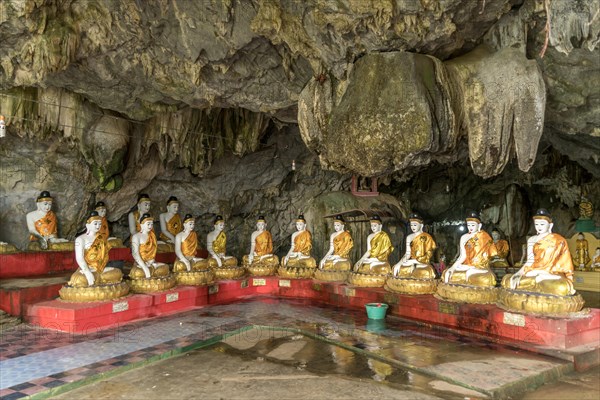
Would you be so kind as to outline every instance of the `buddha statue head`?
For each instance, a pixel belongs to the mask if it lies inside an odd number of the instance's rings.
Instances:
[[[216,232],[220,232],[224,230],[225,222],[224,218],[220,215],[218,215],[215,217],[214,224],[214,229]]]
[[[422,232],[423,224],[423,219],[419,214],[415,213],[414,213],[409,216],[409,222],[411,230],[414,233],[418,233]]]
[[[51,210],[52,206],[53,199],[48,191],[42,191],[40,195],[37,197],[36,201],[37,209],[45,213],[49,212]]]
[[[552,216],[548,210],[542,208],[537,210],[533,217],[535,229],[538,235],[547,234],[552,232],[553,223],[552,222]]]
[[[256,223],[256,228],[259,232],[263,232],[266,229],[267,223],[264,216],[263,217],[262,215],[258,217]]]
[[[91,211],[86,221],[86,233],[95,235],[96,234],[100,231],[102,224],[102,218],[97,211]]]
[[[152,231],[154,222],[152,217],[150,214],[146,213],[144,214],[143,214],[140,221],[141,231],[142,233],[146,234]]]
[[[375,233],[380,232],[382,229],[382,223],[381,218],[377,215],[375,215],[370,218],[370,224],[372,232]]]
[[[300,214],[296,220],[296,225],[297,231],[301,231],[305,230],[306,226],[306,221],[303,214]]]
[[[101,218],[107,217],[106,216],[107,212],[107,208],[104,202],[100,201],[98,202],[97,202],[94,208],[95,210]]]
[[[482,226],[481,220],[479,214],[475,211],[470,211],[467,216],[466,219],[468,233],[472,234],[476,233],[480,231]]]
[[[149,213],[151,205],[151,201],[149,196],[146,194],[140,194],[138,197],[137,203],[137,207],[140,213],[141,214],[145,214]]]
[[[190,214],[186,214],[183,220],[183,227],[185,232],[192,232],[195,226],[195,218]]]
[[[501,235],[498,229],[494,228],[491,233],[491,235],[493,239],[494,242],[496,242],[501,239]]]
[[[578,235],[578,240],[584,240],[585,238],[583,234],[583,233],[580,232]]]
[[[167,211],[172,214],[176,214],[178,212],[179,208],[179,202],[176,196],[170,196],[167,202]]]
[[[344,230],[345,226],[345,221],[342,216],[343,215],[336,215],[334,218],[334,229],[336,232],[340,232]]]

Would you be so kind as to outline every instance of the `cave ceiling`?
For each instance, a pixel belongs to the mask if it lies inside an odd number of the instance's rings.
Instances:
[[[193,1],[175,0],[7,0],[0,2],[0,107],[18,136],[36,137],[56,130],[78,146],[94,177],[106,191],[117,186],[124,156],[142,159],[151,154],[199,175],[226,150],[239,155],[253,153],[270,125],[298,125],[303,142],[317,155],[323,168],[369,176],[410,175],[434,162],[446,165],[467,159],[475,175],[486,178],[498,175],[513,160],[521,171],[527,171],[534,165],[540,141],[547,143],[600,178],[600,27],[599,4],[590,1],[520,0],[395,0],[236,0]],[[105,132],[123,132],[108,138]]]

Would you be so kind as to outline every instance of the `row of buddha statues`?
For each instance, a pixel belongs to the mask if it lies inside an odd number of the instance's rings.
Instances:
[[[158,241],[153,228],[154,220],[150,214],[150,198],[145,194],[138,197],[137,209],[129,214],[132,256],[135,262],[129,274],[131,290],[142,293],[168,289],[178,284],[201,285],[211,283],[215,279],[237,279],[248,273],[254,276],[278,275],[283,278],[313,278],[326,281],[344,281],[358,287],[383,287],[389,291],[408,294],[433,294],[445,300],[480,304],[497,303],[506,309],[545,314],[562,314],[582,310],[583,300],[573,287],[574,264],[565,239],[552,231],[552,217],[546,209],[539,210],[532,216],[536,234],[527,240],[527,260],[516,273],[504,275],[498,289],[492,265],[505,263],[509,245],[483,231],[481,219],[476,212],[470,212],[466,219],[467,232],[460,238],[459,255],[455,262],[437,278],[431,263],[436,244],[432,236],[423,231],[424,221],[418,214],[412,214],[409,218],[411,232],[406,239],[406,251],[398,263],[391,267],[388,259],[394,248],[379,216],[373,216],[370,221],[371,232],[367,238],[367,250],[355,264],[348,258],[354,242],[341,215],[335,216],[328,251],[318,264],[311,254],[312,238],[302,214],[296,220],[296,231],[292,234],[289,252],[280,261],[273,251],[273,243],[264,217],[260,216],[256,222],[256,230],[252,233],[250,254],[243,256],[241,266],[235,257],[226,254],[225,220],[220,216],[215,217],[212,231],[207,234],[208,259],[197,257],[198,241],[194,217],[188,214],[181,220],[177,212],[179,203],[174,196],[168,200],[166,213],[160,215],[161,229],[160,239],[171,244],[177,258],[172,269],[166,264],[156,261]],[[74,248],[79,269],[61,291],[61,299],[85,301],[118,297],[128,290],[119,269],[107,267],[110,246],[105,203],[99,202],[86,220],[86,232],[76,238]],[[48,192],[43,192],[37,200],[38,210],[27,215],[27,222],[33,240],[38,239],[41,248],[65,242],[56,236],[56,216],[51,212],[52,198]]]

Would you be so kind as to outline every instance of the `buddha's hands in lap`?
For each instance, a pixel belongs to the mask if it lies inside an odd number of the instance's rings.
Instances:
[[[86,278],[89,286],[93,286],[95,282],[95,278],[93,274],[90,269],[82,269],[82,272]]]

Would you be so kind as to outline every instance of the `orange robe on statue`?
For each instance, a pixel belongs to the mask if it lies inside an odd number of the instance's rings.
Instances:
[[[299,252],[306,256],[310,256],[310,251],[312,248],[312,237],[310,231],[303,231],[297,235],[294,239],[294,252]]]
[[[561,236],[555,233],[552,233],[537,241],[533,246],[534,260],[530,266],[524,266],[524,273],[534,270],[543,270],[556,275],[563,274],[569,281],[573,281],[573,274],[574,268],[566,240]]]
[[[48,211],[45,216],[37,220],[34,224],[37,232],[42,236],[57,235],[57,217],[53,211]],[[30,235],[30,241],[36,241],[39,239],[33,235]]]
[[[170,233],[174,236],[183,231],[183,227],[181,222],[181,218],[179,214],[174,214],[172,218],[168,221],[166,223],[166,227],[169,232]],[[166,241],[171,240],[165,234],[161,232],[160,237],[161,240]]]
[[[349,232],[345,231],[336,236],[333,240],[333,245],[334,247],[333,254],[339,256],[343,258],[348,258],[350,252],[353,247],[353,240]]]
[[[484,231],[480,231],[469,239],[465,244],[466,258],[462,264],[472,266],[481,269],[488,269],[490,258],[497,255],[497,250],[492,239],[488,233]]]
[[[258,235],[255,239],[255,246],[254,251],[258,257],[274,253],[273,252],[272,236],[269,231],[264,231]]]

